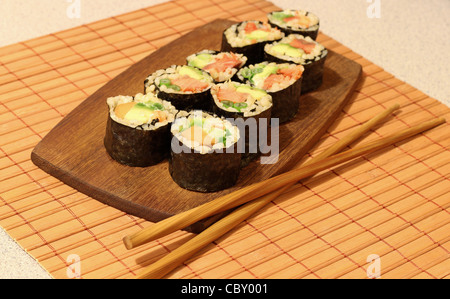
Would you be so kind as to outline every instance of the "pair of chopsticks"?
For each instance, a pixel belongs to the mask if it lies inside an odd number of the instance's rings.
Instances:
[[[143,270],[136,278],[154,279],[163,277],[207,245],[219,238],[293,186],[299,181],[314,175],[322,171],[359,157],[376,151],[411,137],[442,124],[445,123],[445,119],[441,118],[429,121],[383,138],[373,141],[338,154],[343,149],[355,141],[394,112],[399,109],[399,105],[394,105],[365,123],[303,166],[271,178],[265,181],[253,184],[192,209],[163,220],[149,227],[129,236],[124,237],[123,241],[127,249],[131,249],[152,241],[193,224],[201,220],[224,211],[239,207],[228,215],[215,223],[193,238]]]

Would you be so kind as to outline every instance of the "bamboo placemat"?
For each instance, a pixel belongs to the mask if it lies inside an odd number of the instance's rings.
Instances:
[[[181,231],[131,251],[125,250],[121,237],[153,224],[100,203],[80,193],[37,168],[30,160],[31,150],[64,116],[104,84],[133,64],[167,43],[197,27],[218,18],[226,18],[237,21],[249,19],[265,19],[266,13],[278,9],[271,3],[260,0],[234,1],[212,0],[192,1],[180,0],[163,4],[5,47],[0,49],[0,179],[0,225],[55,278],[67,278],[67,269],[73,261],[67,258],[75,253],[81,258],[81,278],[132,278],[143,268],[190,238],[191,234]],[[450,219],[449,215],[450,193],[450,130],[447,124],[407,142],[400,143],[386,150],[363,157],[301,183],[226,235],[209,246],[167,277],[174,278],[366,278],[372,253],[381,257],[381,278],[450,278]],[[339,118],[308,156],[315,155],[365,121],[394,103],[400,103],[402,110],[368,135],[365,140],[378,138],[435,117],[450,117],[450,109],[395,77],[322,33],[317,40],[330,49],[360,63],[364,72],[362,80]]]

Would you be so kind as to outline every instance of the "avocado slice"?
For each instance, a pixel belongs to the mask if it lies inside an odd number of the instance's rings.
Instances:
[[[293,17],[295,15],[291,14],[287,14],[283,12],[275,12],[273,13],[272,14],[272,18],[275,19],[282,21],[287,18]]]
[[[154,113],[154,109],[152,109],[146,105],[142,103],[138,103],[131,107],[131,109],[126,114],[124,118],[128,120],[134,120],[138,121],[142,123],[147,123],[152,117]]]
[[[202,69],[209,64],[212,60],[212,55],[207,53],[202,53],[193,58],[188,64],[190,66],[196,67]]]
[[[151,101],[147,101],[149,102],[141,103],[143,104],[147,107],[152,110],[158,110],[162,111],[164,110],[164,106],[162,104],[153,102]]]
[[[269,32],[262,30],[256,30],[248,34],[246,34],[246,38],[251,39],[259,40],[263,40],[266,39],[269,34]]]
[[[266,78],[272,74],[276,74],[279,68],[275,65],[269,65],[265,67],[262,72],[257,74],[253,76],[252,80],[254,84],[259,85],[260,82],[265,80]]]
[[[184,66],[180,68],[179,73],[181,75],[186,75],[194,79],[200,80],[204,79],[204,75],[203,75],[202,71],[194,67],[190,66]]]
[[[250,94],[252,97],[258,100],[267,95],[267,93],[263,90],[255,88],[253,88],[249,86],[244,86],[240,85],[242,86],[238,86],[236,90],[238,92]]]
[[[303,51],[302,50],[291,46],[291,45],[283,43],[279,43],[279,44],[273,46],[272,49],[275,52],[292,57],[301,57],[303,53]]]

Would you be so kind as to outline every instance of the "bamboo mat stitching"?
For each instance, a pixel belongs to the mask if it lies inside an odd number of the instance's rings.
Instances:
[[[54,197],[51,193],[47,191],[45,187],[43,186],[33,178],[22,168],[8,155],[2,150],[2,152],[17,166],[22,169],[23,172],[26,173],[31,180],[38,185],[56,201],[61,204],[63,208],[71,212],[74,218],[78,220],[84,227],[85,224],[60,201]],[[89,95],[82,89],[73,82],[66,78],[58,69],[53,66],[39,55],[34,49],[28,46],[24,43],[20,43],[29,49],[45,63],[46,63],[54,70],[55,70],[70,83],[74,85],[77,89],[82,90],[87,97]],[[20,81],[29,89],[43,101],[49,105],[53,109],[59,113],[62,117],[64,116],[57,109],[51,105],[41,96],[20,78],[16,76],[16,78]],[[55,254],[59,256],[54,248],[40,235],[38,231],[34,229],[30,223],[18,213],[15,214],[22,218],[24,222],[28,224],[36,234],[38,234],[44,243],[50,247]],[[98,242],[102,244],[103,248],[108,251],[113,255],[105,245],[101,243],[89,229],[85,228],[92,236]],[[22,121],[30,130],[40,138],[43,137],[24,122]],[[91,29],[88,25],[84,26],[89,29],[96,34],[101,38],[106,41],[106,40],[95,31]],[[127,26],[116,18],[112,18],[115,20],[124,25],[128,29],[134,32],[131,28]],[[71,48],[74,52],[80,56],[83,60],[88,61],[82,55],[75,51]],[[15,75],[15,73],[11,72],[7,67],[7,66],[1,63],[9,73]],[[111,78],[97,68],[95,68],[103,74],[108,78]],[[11,113],[15,113],[14,112],[2,103]],[[67,44],[62,38],[57,38],[60,40]],[[62,262],[66,263],[64,259],[60,257]],[[143,37],[138,34],[136,34],[140,37],[145,41]],[[130,268],[129,272],[134,273]],[[116,257],[119,262],[121,260]],[[6,204],[8,203],[2,199]],[[20,119],[16,114],[15,116]],[[150,40],[148,44],[151,44]],[[152,45],[155,49],[157,48]],[[131,58],[129,59],[134,62]],[[89,62],[91,65],[93,64]],[[13,208],[9,205],[13,210]]]
[[[69,49],[76,55],[80,57],[83,61],[87,63],[93,68],[100,73],[104,75],[110,80],[112,79],[109,75],[101,71],[99,68],[77,51],[72,48],[65,40],[52,33],[49,35],[60,41]],[[90,29],[87,24],[85,27]],[[28,47],[30,47],[28,45],[24,44],[25,45]],[[90,31],[94,32],[96,31],[92,30]],[[131,62],[132,62],[134,63],[135,62],[131,60]],[[119,49],[116,50],[120,51]]]
[[[32,181],[41,187],[44,192],[48,194],[66,210],[70,212],[75,219],[91,234],[94,240],[101,244],[106,251],[107,251],[126,267],[128,268],[128,266],[110,251],[107,246],[104,245],[88,227],[84,224],[82,220],[73,213],[71,209],[58,199],[41,184],[32,177],[24,170],[22,169]],[[75,83],[62,74],[58,69],[53,66],[39,55],[34,49],[28,46],[24,43],[21,43],[29,49],[45,63],[47,63],[49,66],[70,83],[74,85],[79,90],[83,91],[86,96],[90,95],[82,89]],[[53,109],[59,113],[57,109],[51,105],[41,96],[36,92],[28,85],[21,79],[18,77],[16,78],[20,81],[36,95],[40,97],[42,101],[43,101],[47,104]],[[48,246],[56,253],[55,249],[38,233],[26,219],[19,215],[42,239],[47,246]],[[30,129],[42,139],[42,137],[30,127],[27,125]],[[60,256],[57,254],[60,257],[61,261],[67,265],[66,261]],[[9,157],[13,163],[21,168],[14,160]],[[8,68],[2,63],[2,64],[8,71]],[[132,273],[135,273],[130,269],[128,270]],[[2,151],[6,156],[6,154],[2,149]],[[61,117],[63,115],[60,113]]]

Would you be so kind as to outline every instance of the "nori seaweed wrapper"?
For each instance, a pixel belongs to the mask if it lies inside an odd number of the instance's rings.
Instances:
[[[303,80],[304,72],[301,77],[292,84],[283,89],[277,91],[273,91],[265,90],[272,98],[271,118],[279,118],[279,124],[285,123],[293,119],[297,114],[299,109],[299,105],[300,97],[302,93]],[[258,87],[253,83],[242,75],[238,74],[238,78],[240,82],[246,83],[251,85],[252,87]],[[284,61],[279,60],[275,62],[282,64],[287,63]],[[290,64],[295,64],[291,62],[288,62]]]
[[[244,117],[244,113],[227,111],[222,109],[214,103],[213,106],[213,111],[216,115],[221,116],[227,119],[232,119],[237,123],[241,118],[244,122],[250,118],[256,119],[257,127],[256,133],[259,134],[260,126],[260,119],[267,119],[266,124],[269,124],[272,114],[272,107],[268,109],[263,111],[257,115],[248,117]],[[258,144],[250,144],[250,130],[247,125],[245,128],[245,146],[244,153],[242,153],[242,159],[241,166],[244,167],[248,165],[251,162],[258,158],[261,154]],[[256,148],[256,152],[254,154],[254,150],[249,150]],[[242,137],[242,132],[241,137]]]
[[[271,42],[267,41],[249,45],[242,47],[233,47],[229,44],[224,32],[222,42],[221,51],[229,51],[242,54],[248,58],[247,64],[254,64],[263,61],[264,57],[264,48],[266,44]]]
[[[180,153],[175,153],[172,149],[169,159],[169,171],[172,178],[180,187],[188,190],[206,193],[220,191],[231,187],[235,185],[239,176],[241,165],[241,155],[236,149],[236,144],[232,144],[233,149],[233,153],[227,153],[225,148],[222,153],[214,152],[204,154],[197,152],[183,144],[175,137],[171,142],[179,142],[179,146],[183,149]]]
[[[303,77],[302,77],[291,85],[281,90],[274,92],[268,92],[272,97],[273,106],[272,109],[272,118],[279,118],[279,124],[285,123],[293,119],[297,114],[299,109],[300,95],[302,94],[303,82],[302,84]]]
[[[154,130],[142,130],[133,128],[119,123],[108,117],[106,129],[106,134],[104,140],[104,145],[109,155],[118,162],[125,165],[135,167],[148,167],[159,163],[169,156],[170,144],[170,123]]]
[[[328,55],[328,51],[326,49],[322,51],[321,58],[318,60],[311,62],[306,61],[305,63],[301,63],[305,70],[304,70],[302,82],[301,93],[304,94],[311,91],[315,90],[321,86],[323,81],[323,74],[325,62]],[[267,61],[279,63],[294,63],[294,62],[276,57],[265,52],[265,58]]]
[[[174,70],[171,72],[167,72],[168,69],[162,70],[155,72],[147,78],[144,82],[144,93],[149,93],[148,89],[151,87],[155,90],[150,91],[155,94],[161,99],[170,102],[176,109],[181,110],[187,111],[196,110],[211,111],[212,108],[211,103],[211,98],[210,91],[211,87],[214,83],[212,77],[206,72],[197,68],[191,68],[197,70],[210,79],[209,86],[204,90],[200,92],[193,93],[185,92],[187,93],[177,92],[167,92],[160,89],[160,87],[155,81],[162,76],[174,74],[178,68],[189,67],[187,66],[178,66],[174,65],[168,68]],[[157,74],[162,71],[160,75]]]
[[[314,40],[316,40],[319,32],[319,29],[313,31],[309,30],[304,30],[287,26],[288,27],[282,27],[275,24],[269,21],[270,25],[279,28],[286,36],[292,34],[300,34],[306,37],[308,36],[312,38]]]
[[[319,32],[320,23],[316,25],[318,26],[316,30],[311,30],[299,28],[295,28],[287,25],[285,26],[281,26],[272,22],[269,18],[268,23],[273,27],[277,28],[281,31],[287,36],[291,34],[300,34],[304,36],[305,37],[309,36],[310,37],[314,40],[316,40]],[[273,11],[276,12],[283,12],[282,10],[280,11]]]
[[[158,97],[164,100],[168,101],[179,110],[190,111],[195,110],[212,111],[212,98],[210,92],[210,87],[206,90],[199,93],[189,93],[183,94],[173,93],[169,93],[159,90],[159,87],[156,87],[158,91]]]

